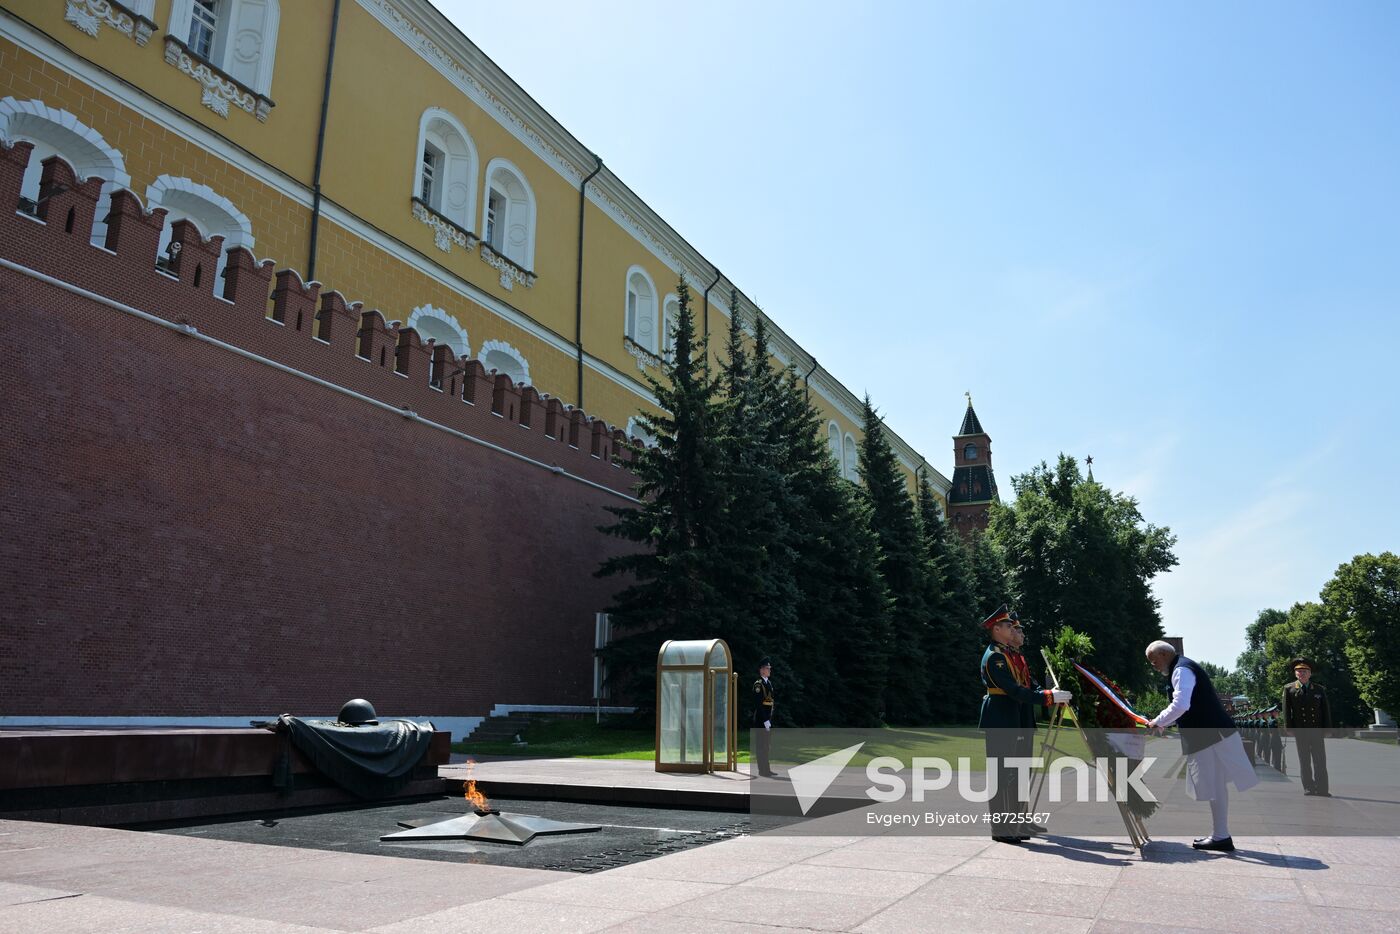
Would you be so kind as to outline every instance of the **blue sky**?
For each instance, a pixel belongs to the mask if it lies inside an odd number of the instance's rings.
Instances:
[[[1397,364],[1400,322],[1400,5],[1386,2],[1310,3],[711,3],[707,5],[519,0],[488,7],[439,0],[448,17],[846,385],[870,395],[895,429],[947,475],[967,390],[992,441],[999,482],[1061,452],[1094,456],[1096,478],[1139,498],[1145,518],[1177,532],[1180,567],[1156,581],[1168,633],[1184,635],[1189,655],[1231,665],[1258,610],[1314,598],[1338,565],[1358,553],[1399,547]]]

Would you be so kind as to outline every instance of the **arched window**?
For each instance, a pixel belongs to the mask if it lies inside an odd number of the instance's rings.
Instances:
[[[459,323],[454,316],[443,310],[429,305],[425,305],[414,309],[407,320],[407,326],[413,328],[424,342],[431,338],[439,345],[449,346],[457,357],[469,357],[471,352],[467,331]]]
[[[481,234],[483,242],[493,250],[527,271],[533,271],[536,213],[534,196],[522,173],[506,160],[494,159],[488,166],[486,176],[486,203],[484,207]]]
[[[978,450],[976,444],[967,444],[964,449],[964,459],[970,461],[978,459]]]
[[[828,436],[829,452],[839,471],[843,469],[842,437],[839,427],[835,421],[830,421],[827,428]]]
[[[677,334],[679,327],[679,302],[675,295],[668,295],[663,304],[662,327],[662,353],[667,361],[673,359],[675,350]]]
[[[435,107],[426,109],[421,118],[416,156],[413,194],[431,208],[465,229],[470,231],[475,211],[475,198],[477,179],[477,157],[475,148],[463,125],[448,111]]]
[[[649,275],[639,266],[634,266],[628,271],[626,283],[625,321],[624,334],[641,347],[652,352],[656,352],[656,290]]]
[[[492,340],[483,343],[479,359],[488,371],[495,369],[499,373],[509,375],[514,383],[523,383],[530,384],[529,364],[520,352],[506,342]]]
[[[227,264],[227,251],[235,247],[252,249],[254,240],[250,221],[231,201],[208,187],[188,179],[161,175],[147,188],[147,208],[162,207],[168,212],[158,247],[158,257],[164,257],[172,237],[174,220],[187,219],[195,223],[204,237],[222,236],[224,251],[219,258],[212,290],[216,295],[223,295],[223,273]]]
[[[280,16],[279,0],[172,0],[168,34],[183,43],[191,53],[203,59],[257,93],[266,96],[271,88]]]
[[[38,100],[21,101],[11,96],[0,100],[0,138],[11,144],[21,140],[31,142],[34,147],[21,184],[19,211],[33,214],[37,209],[43,159],[57,154],[72,166],[80,181],[96,175],[104,179],[101,197],[97,206],[91,242],[100,246],[105,243],[107,226],[105,219],[110,207],[110,194],[114,186],[130,186],[130,176],[126,173],[122,154],[107,143],[99,133],[77,120],[71,113],[50,107]]]
[[[634,416],[629,418],[625,431],[627,435],[647,447],[654,447],[657,443],[654,436],[642,426],[641,420]]]
[[[843,465],[845,478],[853,482],[859,482],[858,459],[858,451],[856,442],[852,435],[848,433],[844,435],[843,450]]]

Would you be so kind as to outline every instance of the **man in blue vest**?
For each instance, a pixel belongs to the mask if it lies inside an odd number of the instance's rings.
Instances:
[[[993,841],[1018,844],[1029,838],[1031,825],[1026,818],[1027,803],[1019,799],[1016,768],[1003,764],[1009,759],[1032,756],[1037,709],[1057,703],[1067,703],[1071,698],[1069,691],[1043,690],[1033,677],[1023,656],[1016,650],[1022,643],[1019,618],[1003,604],[981,623],[992,638],[982,657],[981,675],[985,690],[979,723],[984,735],[989,778],[996,781],[995,793],[988,803]]]
[[[1209,801],[1212,819],[1212,833],[1193,842],[1195,849],[1230,852],[1235,849],[1228,826],[1228,784],[1233,783],[1238,791],[1244,791],[1258,783],[1233,719],[1226,712],[1208,674],[1194,661],[1179,655],[1172,645],[1164,641],[1155,641],[1146,648],[1147,661],[1159,672],[1170,677],[1172,692],[1171,703],[1148,725],[1160,736],[1168,725],[1177,724],[1183,749],[1188,759],[1187,789],[1192,799]]]

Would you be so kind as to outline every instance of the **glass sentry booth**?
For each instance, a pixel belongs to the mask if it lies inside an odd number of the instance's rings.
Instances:
[[[657,657],[656,738],[655,770],[659,772],[695,772],[734,771],[736,763],[737,705],[737,675],[733,672],[731,652],[723,639],[706,640],[669,640],[662,645]]]

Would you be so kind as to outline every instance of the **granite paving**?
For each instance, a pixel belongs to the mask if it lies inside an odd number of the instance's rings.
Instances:
[[[779,932],[788,930],[881,932],[1016,931],[1054,932],[1257,931],[1400,931],[1400,837],[1272,836],[1239,837],[1235,854],[1200,853],[1184,838],[1156,839],[1141,853],[1115,837],[1048,836],[1017,847],[975,837],[901,835],[815,836],[744,834],[594,872],[567,872],[479,862],[416,858],[366,840],[348,850],[211,838],[208,834],[142,831],[8,821],[0,823],[0,932],[63,932],[472,932]],[[641,787],[651,782],[650,763],[608,763],[599,767],[574,764],[575,779]],[[540,780],[559,780],[558,763],[538,761],[524,767]],[[699,784],[662,775],[654,785]]]

